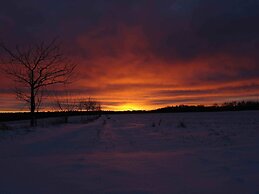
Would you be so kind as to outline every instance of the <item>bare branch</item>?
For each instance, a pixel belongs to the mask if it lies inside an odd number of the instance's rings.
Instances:
[[[7,67],[4,71],[14,82],[20,85],[23,89],[26,88],[26,90],[16,89],[16,94],[18,98],[30,104],[30,109],[32,113],[40,107],[42,101],[43,91],[42,89],[51,85],[68,83],[76,67],[76,65],[69,63],[65,58],[61,50],[61,46],[57,42],[57,37],[50,42],[46,44],[43,40],[41,43],[30,46],[26,48],[16,45],[15,49],[10,49],[3,44],[0,44],[0,48],[2,48],[8,56]]]

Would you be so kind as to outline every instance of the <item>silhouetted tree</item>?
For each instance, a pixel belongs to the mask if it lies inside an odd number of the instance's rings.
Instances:
[[[35,110],[40,107],[41,103],[42,95],[42,91],[47,87],[51,85],[67,83],[69,79],[74,71],[76,65],[69,63],[66,58],[61,51],[61,47],[58,43],[56,39],[55,39],[48,43],[44,42],[27,47],[21,47],[17,45],[14,49],[7,48],[3,42],[0,46],[5,52],[7,56],[4,61],[6,65],[4,71],[16,84],[15,90],[17,98],[24,101],[28,103],[30,107],[31,119],[31,126],[35,126]]]
[[[57,109],[65,113],[64,116],[64,122],[67,123],[68,123],[68,115],[69,117],[68,113],[73,111],[77,111],[78,107],[77,101],[73,98],[72,99],[71,93],[65,90],[66,94],[66,96],[60,97],[56,97],[56,99],[55,104],[54,104]]]
[[[89,97],[88,99],[83,99],[79,101],[78,105],[78,109],[81,111],[101,111],[101,104],[100,102],[93,99]]]
[[[81,116],[81,121],[84,122],[84,121],[88,122],[92,120],[94,120],[100,117],[101,115],[101,103],[98,101],[94,99],[89,97],[90,98],[84,99],[80,99],[78,102],[78,108],[77,106],[78,111],[85,111],[90,113],[87,113],[87,117],[86,120],[82,117]]]

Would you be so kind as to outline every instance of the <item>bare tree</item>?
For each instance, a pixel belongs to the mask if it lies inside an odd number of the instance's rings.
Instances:
[[[101,103],[98,101],[89,97],[90,98],[84,99],[79,99],[77,108],[79,111],[85,111],[87,112],[86,116],[87,115],[86,119],[81,116],[81,122],[88,122],[96,119],[100,117],[101,115]]]
[[[89,97],[88,99],[81,99],[78,104],[79,104],[78,107],[79,110],[82,111],[95,111],[93,112],[101,111],[101,104],[100,102],[93,99]]]
[[[26,47],[21,48],[18,44],[14,49],[10,49],[2,43],[0,46],[5,52],[8,55],[5,59],[6,68],[4,68],[4,72],[16,83],[16,94],[17,98],[24,101],[29,104],[30,108],[31,118],[31,126],[35,126],[35,111],[41,106],[43,90],[50,85],[67,83],[69,79],[73,73],[76,65],[69,63],[66,58],[61,51],[61,47],[58,43],[56,39],[55,39],[47,43],[43,41],[43,42],[24,48]]]
[[[58,99],[56,101],[56,105],[59,110],[63,112],[69,112],[76,111],[77,109],[77,105],[76,101],[72,99],[67,98],[62,100]]]
[[[55,106],[57,109],[63,112],[64,112],[64,122],[67,123],[68,123],[68,114],[67,114],[68,112],[77,111],[77,101],[71,97],[70,93],[66,93],[68,94],[66,96],[62,98],[56,97]]]

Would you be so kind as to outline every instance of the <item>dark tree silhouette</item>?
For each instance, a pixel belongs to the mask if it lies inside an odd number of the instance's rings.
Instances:
[[[31,116],[31,126],[35,126],[35,111],[41,105],[41,101],[44,89],[50,85],[67,83],[71,77],[75,69],[76,65],[69,62],[61,51],[61,45],[55,39],[48,43],[44,42],[27,47],[23,47],[17,46],[13,49],[7,48],[3,42],[0,46],[5,52],[7,56],[4,61],[6,65],[4,71],[16,84],[15,90],[17,98],[26,102],[29,104]]]
[[[68,113],[70,112],[77,111],[77,101],[73,98],[72,97],[70,92],[66,90],[63,90],[67,93],[66,94],[65,96],[61,98],[57,96],[56,95],[56,99],[54,103],[55,103],[54,105],[55,109],[59,110],[59,111]],[[67,123],[68,123],[68,119],[69,115],[68,114],[64,114],[64,122]]]
[[[101,111],[101,104],[100,102],[93,99],[89,97],[88,99],[81,99],[78,104],[78,110],[83,111]]]

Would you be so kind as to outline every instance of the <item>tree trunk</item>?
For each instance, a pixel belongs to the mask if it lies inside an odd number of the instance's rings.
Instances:
[[[31,92],[30,107],[30,112],[31,116],[30,114],[31,119],[30,122],[30,126],[33,127],[35,126],[35,100],[34,87],[31,87]]]

